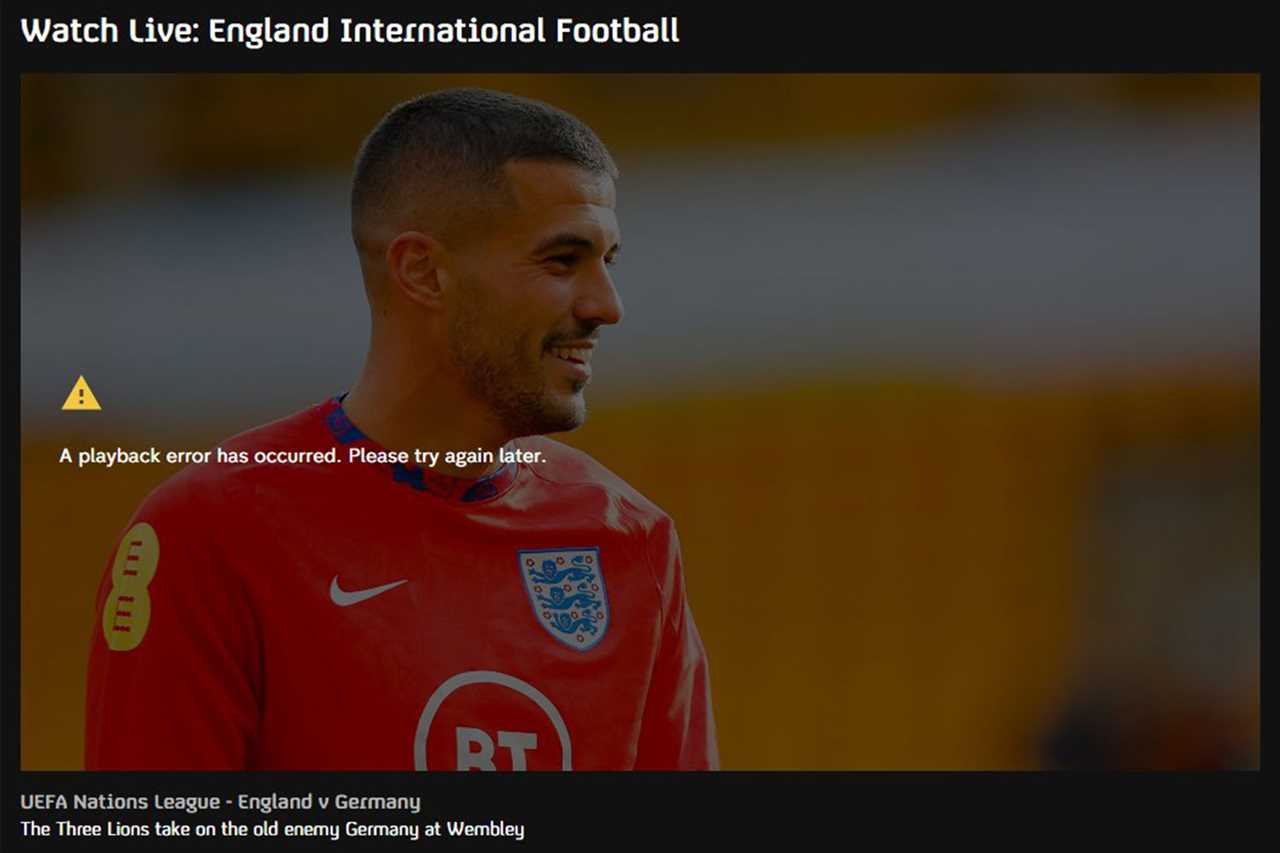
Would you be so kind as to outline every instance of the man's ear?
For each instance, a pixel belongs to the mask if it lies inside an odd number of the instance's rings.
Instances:
[[[438,266],[444,249],[438,240],[420,232],[403,232],[389,242],[386,252],[386,260],[389,280],[398,291],[411,300],[426,307],[440,306],[443,289]]]

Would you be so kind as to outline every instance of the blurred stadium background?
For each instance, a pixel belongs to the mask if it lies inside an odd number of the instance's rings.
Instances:
[[[368,326],[346,219],[348,165],[362,136],[393,103],[441,85],[486,85],[548,100],[585,118],[616,153],[625,251],[616,275],[629,317],[603,338],[588,426],[564,439],[588,450],[668,510],[681,529],[692,604],[709,651],[726,769],[1256,768],[1259,762],[1259,546],[1260,120],[1257,76],[637,76],[43,75],[22,80],[22,765],[26,770],[81,767],[84,677],[96,585],[114,540],[143,494],[174,469],[79,470],[56,464],[63,445],[199,447],[342,390],[357,375]],[[94,415],[58,411],[80,373],[105,407]]]

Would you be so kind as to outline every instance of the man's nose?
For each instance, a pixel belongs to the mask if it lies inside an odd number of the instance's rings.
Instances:
[[[601,262],[593,274],[583,280],[582,290],[575,305],[575,316],[580,320],[600,325],[610,325],[619,323],[624,315],[624,308],[607,266]]]

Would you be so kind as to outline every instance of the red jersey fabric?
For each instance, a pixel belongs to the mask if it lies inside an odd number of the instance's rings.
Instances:
[[[543,462],[509,463],[481,480],[464,480],[412,465],[347,461],[352,448],[384,451],[348,420],[338,397],[224,442],[222,449],[247,453],[245,463],[191,465],[156,489],[134,514],[103,574],[89,662],[85,762],[87,769],[463,770],[716,769],[719,765],[706,655],[687,602],[679,542],[671,518],[589,456],[545,437],[519,439],[510,446],[541,453]],[[258,452],[335,451],[339,462],[255,463]]]

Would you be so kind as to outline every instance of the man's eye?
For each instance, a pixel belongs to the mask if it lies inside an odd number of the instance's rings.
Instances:
[[[571,254],[564,255],[554,256],[548,258],[547,261],[558,264],[569,266],[573,265],[576,261],[576,256]]]

